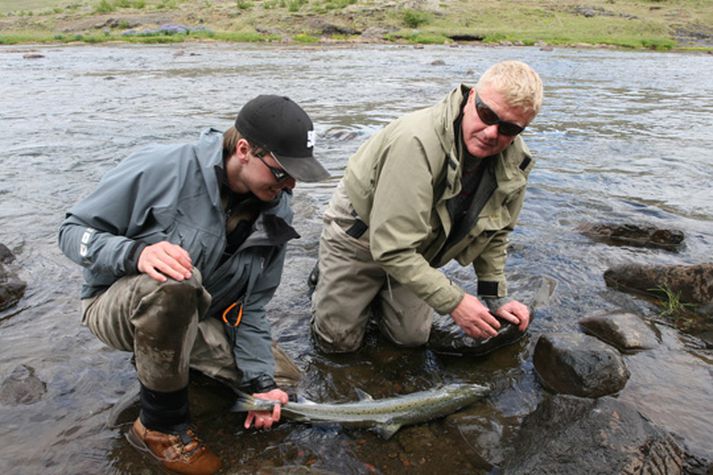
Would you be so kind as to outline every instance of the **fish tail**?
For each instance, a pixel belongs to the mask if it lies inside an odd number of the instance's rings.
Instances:
[[[232,408],[232,412],[247,412],[255,410],[257,405],[255,398],[249,394],[238,391],[236,391],[237,399],[234,404]]]
[[[268,411],[272,410],[275,404],[279,404],[279,402],[275,401],[264,400],[258,399],[248,394],[236,391],[238,397],[231,410],[235,412],[264,411]]]
[[[247,400],[243,399],[238,399],[234,404],[232,408],[233,413],[234,412],[248,412],[252,410],[254,410],[254,404],[251,404],[251,402]]]

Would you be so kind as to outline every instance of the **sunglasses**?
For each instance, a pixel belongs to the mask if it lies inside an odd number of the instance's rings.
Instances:
[[[481,121],[488,126],[497,124],[499,133],[506,136],[515,136],[521,133],[526,128],[510,122],[502,121],[496,113],[480,99],[480,98],[476,91],[475,100],[475,109]]]
[[[272,152],[260,151],[252,151],[253,155],[261,161],[269,170],[274,177],[277,182],[281,182],[286,180],[291,177],[284,169],[278,168],[268,165],[265,161],[263,157],[267,154],[271,155],[273,159],[277,162],[278,161],[275,156]]]

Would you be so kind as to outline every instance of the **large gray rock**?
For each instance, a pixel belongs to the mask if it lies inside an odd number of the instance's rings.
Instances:
[[[713,304],[713,263],[695,265],[659,266],[649,266],[633,264],[618,266],[607,270],[604,274],[604,280],[608,286],[620,290],[658,297],[666,297],[665,289],[677,295],[682,303],[707,305]]]
[[[630,375],[621,355],[617,350],[593,337],[582,334],[573,334],[558,333],[541,335],[535,347],[533,360],[536,373],[544,387],[554,392],[594,398],[618,392],[624,387]]]
[[[672,436],[651,423],[632,407],[613,398],[606,397],[595,400],[559,395],[546,397],[535,411],[525,418],[513,444],[514,449],[503,468],[503,473],[532,474],[679,474],[684,473],[686,455],[683,449]]]
[[[682,231],[674,229],[661,229],[647,225],[602,223],[584,224],[579,227],[579,231],[591,239],[611,245],[626,245],[630,246],[665,249],[672,251],[678,251],[683,246],[684,236]]]
[[[26,365],[20,365],[14,369],[8,378],[6,378],[0,386],[0,404],[8,405],[12,406],[22,404],[28,405],[39,401],[46,394],[46,384],[36,376],[34,368]]]
[[[634,351],[655,348],[660,341],[652,328],[638,316],[630,313],[620,312],[594,315],[583,318],[579,323],[585,332],[598,338],[604,342],[614,346],[621,351]]]

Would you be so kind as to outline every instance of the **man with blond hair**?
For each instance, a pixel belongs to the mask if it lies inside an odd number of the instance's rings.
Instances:
[[[432,310],[451,315],[455,323],[469,336],[483,340],[497,335],[501,319],[516,325],[524,333],[531,319],[526,305],[508,298],[504,271],[509,235],[515,225],[523,204],[527,179],[534,162],[520,135],[541,109],[543,85],[534,69],[520,61],[504,61],[489,68],[474,87],[460,85],[434,106],[414,112],[392,122],[362,145],[351,159],[325,213],[317,266],[309,279],[314,283],[312,333],[317,347],[326,352],[349,352],[360,348],[372,309],[382,334],[399,346],[410,347],[427,343],[432,323]],[[467,293],[438,269],[455,258],[463,266],[473,264],[478,282],[477,296]]]

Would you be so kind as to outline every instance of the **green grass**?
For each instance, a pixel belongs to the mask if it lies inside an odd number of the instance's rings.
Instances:
[[[404,24],[409,28],[417,28],[430,22],[432,16],[426,12],[418,10],[411,9],[403,10],[402,19]]]
[[[187,34],[151,34],[128,36],[110,33],[76,34],[42,34],[34,33],[0,34],[0,45],[10,45],[28,43],[58,43],[81,42],[93,44],[111,41],[120,41],[141,44],[162,44],[179,43],[193,39],[211,39],[219,41],[248,43],[278,41],[280,37],[273,35],[267,35],[254,32],[220,32],[200,31]]]
[[[4,13],[15,12],[23,10],[37,10],[51,8],[59,6],[63,6],[61,2],[50,0],[2,0],[0,3],[0,12]]]
[[[107,35],[103,33],[87,34],[60,34],[38,33],[32,32],[30,33],[6,34],[0,34],[0,44],[5,45],[9,45],[29,43],[69,43],[73,42],[96,43],[100,43],[112,40],[112,35]]]
[[[307,5],[307,0],[287,0],[286,5],[289,12],[296,12],[300,10],[306,3]]]
[[[271,35],[254,32],[227,32],[203,33],[200,32],[192,34],[193,37],[201,37],[210,38],[221,41],[232,42],[246,42],[250,43],[257,42],[262,42],[279,41],[280,37],[277,35]]]
[[[321,5],[327,10],[340,10],[350,5],[356,4],[358,0],[325,0]]]
[[[303,43],[307,44],[311,43],[315,43],[319,41],[319,38],[313,36],[308,34],[297,34],[293,36],[293,40],[299,43]]]
[[[94,10],[96,13],[100,13],[102,14],[106,13],[110,13],[116,10],[117,9],[116,5],[112,2],[108,0],[101,0],[98,5],[96,5]]]
[[[675,292],[668,286],[664,285],[654,289],[648,289],[658,295],[662,296],[662,300],[659,301],[659,306],[661,310],[660,316],[666,317],[676,316],[695,306],[694,305],[682,302],[680,298],[680,294]]]

